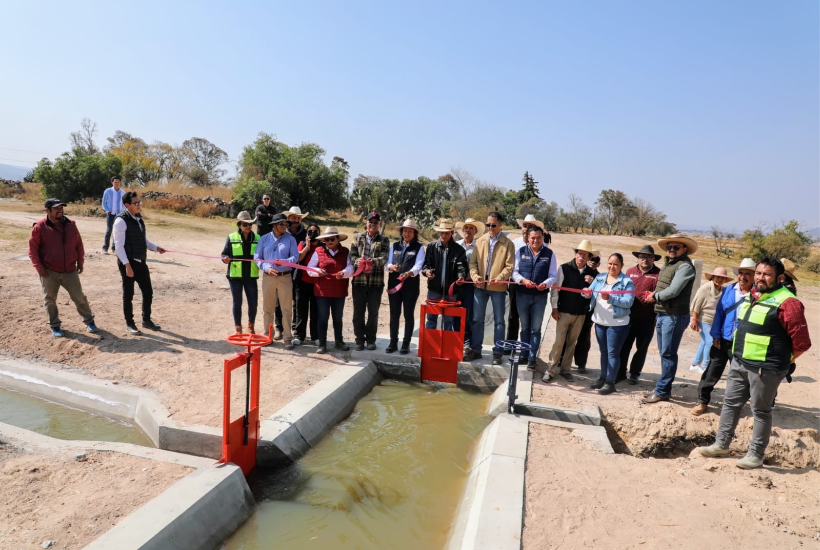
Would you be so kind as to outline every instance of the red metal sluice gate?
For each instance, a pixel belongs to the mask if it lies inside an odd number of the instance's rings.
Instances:
[[[419,350],[418,355],[421,359],[421,381],[433,381],[457,384],[457,376],[458,364],[463,355],[466,309],[461,306],[459,301],[428,300],[420,306]],[[431,329],[425,328],[426,314],[460,318],[460,327],[458,331],[443,330],[444,326],[444,319],[442,319],[442,329]]]
[[[260,334],[235,334],[228,337],[227,341],[234,345],[246,347],[248,349],[224,361],[223,416],[223,438],[222,457],[218,463],[233,463],[240,467],[246,477],[256,465],[256,454],[260,428],[259,415],[259,392],[261,357],[261,347],[272,342],[272,325],[268,335]],[[232,372],[244,366],[245,369],[246,390],[244,415],[232,421],[230,407]]]

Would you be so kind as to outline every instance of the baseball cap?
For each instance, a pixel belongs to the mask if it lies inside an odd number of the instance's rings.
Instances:
[[[380,220],[380,216],[377,211],[374,210],[369,213],[366,218],[367,221],[374,219]]]
[[[50,198],[45,201],[45,208],[48,209],[53,208],[59,206],[66,206],[66,203],[58,199],[54,198]]]

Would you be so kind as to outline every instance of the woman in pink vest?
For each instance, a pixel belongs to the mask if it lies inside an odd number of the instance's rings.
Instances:
[[[327,352],[327,333],[329,316],[332,314],[335,339],[334,349],[341,351],[349,350],[349,345],[343,341],[342,330],[342,319],[345,300],[348,294],[348,280],[353,273],[354,269],[349,257],[349,250],[340,244],[349,237],[345,234],[341,234],[336,226],[328,226],[316,239],[321,243],[315,250],[307,266],[315,269],[308,272],[310,276],[315,278],[314,293],[317,302],[318,316],[318,336],[319,342],[317,353],[323,354]]]

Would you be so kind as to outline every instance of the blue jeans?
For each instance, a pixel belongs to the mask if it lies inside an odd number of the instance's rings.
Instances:
[[[343,313],[345,302],[345,297],[332,298],[328,297],[316,296],[318,316],[317,321],[318,338],[320,341],[320,345],[326,345],[329,319],[332,313],[335,342],[339,343],[343,342]]]
[[[460,331],[460,318],[451,316],[443,316],[442,329],[446,331],[453,331],[457,332]],[[435,329],[437,324],[438,315],[428,314],[426,316],[425,329]],[[440,300],[444,297],[442,294],[428,290],[427,299]]]
[[[530,359],[535,362],[540,345],[541,337],[541,328],[545,313],[549,295],[546,291],[535,294],[523,293],[520,289],[516,294],[517,309],[520,321],[521,328],[520,335],[520,341],[531,346],[530,352],[526,351],[521,352],[520,359],[522,362]]]
[[[474,314],[471,346],[474,351],[481,352],[484,336],[484,321],[486,309],[488,301],[492,301],[494,324],[494,343],[505,338],[505,305],[507,294],[505,291],[488,291],[477,287],[474,292]],[[493,354],[501,354],[503,350],[493,345]]]
[[[698,325],[700,329],[700,333],[701,341],[695,356],[692,362],[692,365],[701,365],[701,363],[705,363],[707,367],[709,360],[709,354],[713,339],[710,333],[712,324],[699,321]]]
[[[678,350],[683,334],[689,323],[690,319],[690,314],[675,316],[663,314],[658,314],[656,324],[657,344],[661,358],[662,370],[661,376],[658,380],[654,392],[658,397],[671,397],[672,384],[675,378],[678,361]]]
[[[620,367],[621,357],[621,350],[625,340],[629,332],[629,325],[617,326],[607,326],[595,324],[596,337],[600,348],[600,361],[601,369],[600,378],[604,378],[606,382],[614,384],[616,380]]]
[[[257,279],[253,278],[229,278],[229,284],[232,296],[233,304],[233,316],[236,327],[242,324],[243,289],[248,303],[248,319],[250,323],[254,323],[256,318],[258,303],[258,290]]]

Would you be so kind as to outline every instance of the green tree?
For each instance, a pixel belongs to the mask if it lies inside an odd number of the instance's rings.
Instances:
[[[105,189],[110,185],[110,178],[121,173],[122,165],[120,159],[113,155],[107,154],[88,155],[82,149],[78,148],[69,153],[65,153],[56,159],[53,163],[47,158],[42,159],[34,170],[33,180],[42,183],[44,196],[55,197],[67,202],[81,200],[87,198],[100,198]]]
[[[226,174],[226,170],[221,168],[229,159],[226,152],[209,141],[203,138],[194,137],[183,142],[181,149],[186,160],[186,174],[190,182],[195,185],[208,187],[220,184],[222,179]]]
[[[244,210],[249,212],[253,218],[257,205],[262,204],[262,197],[267,194],[271,197],[269,207],[273,208],[278,211],[284,211],[289,208],[287,196],[278,187],[265,180],[259,180],[253,177],[247,177],[239,179],[233,189],[232,200],[235,207],[238,211]]]
[[[531,200],[540,198],[539,192],[537,186],[538,182],[534,180],[534,177],[526,171],[523,178],[523,188],[518,194],[518,199],[521,204],[525,203]]]
[[[277,185],[288,198],[290,205],[296,205],[305,210],[321,214],[331,210],[343,210],[349,206],[347,190],[349,178],[348,164],[342,159],[336,156],[329,167],[322,161],[326,152],[319,145],[312,143],[304,143],[295,148],[278,141],[272,134],[260,133],[256,141],[244,149],[240,159],[240,172],[244,175],[255,175]]]
[[[601,191],[599,197],[596,201],[597,211],[597,216],[609,234],[617,234],[623,221],[626,219],[630,212],[634,207],[626,194],[617,190],[608,189]]]

